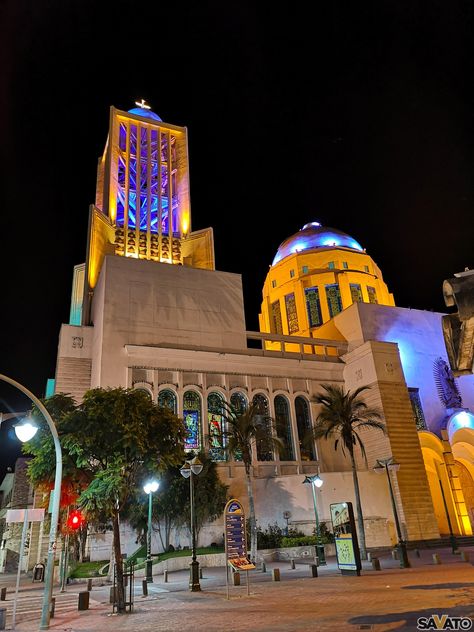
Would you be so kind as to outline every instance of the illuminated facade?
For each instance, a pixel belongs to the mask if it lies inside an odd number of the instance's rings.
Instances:
[[[264,283],[259,333],[246,331],[241,276],[215,270],[211,228],[191,232],[191,218],[186,128],[165,123],[143,107],[126,112],[111,108],[108,141],[99,165],[96,201],[91,208],[86,263],[75,267],[70,323],[61,327],[56,372],[56,392],[71,392],[78,401],[88,388],[124,386],[143,389],[156,401],[177,413],[187,428],[186,450],[205,449],[218,463],[219,472],[234,496],[246,500],[246,484],[242,462],[228,459],[218,431],[223,427],[224,401],[242,409],[258,401],[277,423],[284,446],[280,454],[254,446],[253,469],[257,515],[261,526],[282,521],[282,512],[291,511],[291,524],[310,533],[314,525],[313,499],[302,478],[319,471],[326,484],[317,491],[321,521],[329,521],[329,504],[354,499],[351,466],[331,442],[319,441],[309,446],[304,440],[319,411],[312,400],[324,383],[339,384],[350,390],[369,384],[369,401],[383,410],[388,432],[386,437],[368,430],[364,437],[368,461],[357,455],[368,546],[388,546],[397,540],[386,479],[371,471],[376,460],[393,456],[400,464],[394,485],[404,535],[411,541],[435,539],[447,532],[447,513],[457,534],[471,534],[474,516],[474,378],[466,377],[459,381],[461,400],[448,408],[440,399],[432,365],[447,358],[438,314],[396,307],[378,266],[354,238],[338,230],[310,223],[281,244]],[[218,523],[202,530],[202,539],[212,543],[223,531]]]

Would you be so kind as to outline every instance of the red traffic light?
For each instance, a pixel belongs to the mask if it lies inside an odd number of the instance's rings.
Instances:
[[[75,530],[81,527],[84,521],[85,520],[83,515],[80,510],[76,510],[72,512],[71,512],[68,518],[67,523],[68,527],[74,530]]]

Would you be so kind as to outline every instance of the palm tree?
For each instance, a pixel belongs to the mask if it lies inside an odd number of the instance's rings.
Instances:
[[[226,452],[236,460],[243,462],[245,469],[249,507],[249,517],[251,540],[250,557],[255,564],[257,549],[257,528],[252,479],[252,445],[256,444],[258,452],[264,455],[270,456],[274,449],[282,449],[283,442],[272,434],[273,420],[262,407],[261,403],[252,403],[247,409],[237,408],[224,402],[224,412],[225,428],[221,433],[221,444]]]
[[[364,445],[359,434],[359,430],[368,429],[376,429],[386,433],[386,427],[382,420],[383,416],[380,410],[368,406],[361,397],[362,393],[370,388],[369,386],[360,387],[353,391],[345,391],[343,387],[337,385],[321,384],[324,392],[318,394],[313,398],[313,402],[321,405],[322,409],[317,418],[313,432],[313,438],[335,439],[334,446],[336,451],[340,445],[344,455],[348,452],[351,460],[353,480],[356,503],[361,556],[363,560],[367,558],[365,534],[357,470],[354,452],[358,445],[367,465],[367,458]]]

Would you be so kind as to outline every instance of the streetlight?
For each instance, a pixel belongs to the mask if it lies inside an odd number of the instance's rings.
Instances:
[[[319,543],[320,541],[320,527],[318,513],[317,509],[316,492],[316,488],[321,488],[324,482],[322,478],[318,474],[314,475],[306,476],[302,484],[310,484],[312,492],[316,527],[316,537],[317,541],[316,548],[320,565],[326,565],[325,554],[324,549],[324,545]]]
[[[395,462],[391,456],[390,458],[377,460],[377,465],[373,468],[376,473],[381,474],[385,471],[386,472],[390,493],[393,512],[396,526],[398,541],[397,547],[399,551],[400,563],[400,568],[409,568],[410,564],[408,558],[406,544],[402,536],[398,514],[393,489],[390,473],[392,470],[396,472],[400,468],[400,464]]]
[[[196,455],[190,462],[186,461],[180,469],[180,472],[183,477],[190,480],[190,497],[191,519],[192,549],[192,561],[190,565],[190,575],[189,586],[191,591],[195,592],[201,590],[199,579],[199,562],[197,561],[196,550],[194,503],[194,476],[200,474],[203,468],[203,465]]]
[[[147,543],[146,575],[146,582],[150,583],[153,582],[152,571],[151,543],[152,525],[152,493],[157,491],[159,487],[159,483],[155,480],[151,480],[145,484],[143,488],[149,499],[148,508],[148,520]]]
[[[52,599],[54,572],[54,560],[55,554],[61,490],[62,468],[62,454],[58,434],[54,422],[45,407],[37,397],[24,386],[12,379],[4,375],[0,374],[0,380],[1,380],[17,388],[27,396],[37,407],[43,415],[48,425],[53,437],[56,459],[55,480],[53,492],[53,498],[47,560],[40,627],[40,631],[49,629],[51,605]],[[28,435],[33,430],[22,430],[18,425],[19,431],[15,428],[15,432],[19,437]]]

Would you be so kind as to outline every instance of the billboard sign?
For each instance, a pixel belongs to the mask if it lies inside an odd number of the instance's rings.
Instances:
[[[348,502],[336,503],[330,505],[331,518],[335,542],[338,566],[342,574],[353,574],[360,575],[361,566],[361,562],[356,530],[352,503]]]

